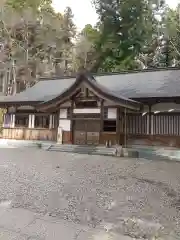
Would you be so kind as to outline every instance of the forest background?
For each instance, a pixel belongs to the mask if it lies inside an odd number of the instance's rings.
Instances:
[[[94,73],[102,73],[146,69],[150,68],[169,67],[180,67],[180,6],[174,9],[171,8],[162,0],[92,0],[92,3],[96,10],[98,17],[95,27],[88,23],[79,33],[73,19],[73,13],[70,7],[67,7],[63,13],[58,13],[53,9],[51,0],[0,0],[0,7],[0,92],[6,95],[14,94],[31,86],[37,82],[40,77],[51,78],[55,76],[73,75],[80,69],[84,68]]]

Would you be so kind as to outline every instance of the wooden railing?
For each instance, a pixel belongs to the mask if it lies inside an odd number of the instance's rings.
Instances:
[[[141,115],[143,114],[127,114],[126,119],[126,125],[123,121],[123,126],[121,127],[123,134],[125,131],[125,124],[126,126],[126,132],[127,134],[138,135],[149,135],[147,134],[156,135],[163,135],[176,136],[180,136],[180,114],[172,113],[161,113],[159,114],[153,114],[151,117],[151,130],[149,133],[149,123],[150,119],[148,115],[147,114],[143,116]]]
[[[56,129],[37,129],[19,128],[4,128],[3,131],[2,137],[6,139],[10,139],[25,140],[39,140],[46,141],[44,140],[51,141],[56,141]]]

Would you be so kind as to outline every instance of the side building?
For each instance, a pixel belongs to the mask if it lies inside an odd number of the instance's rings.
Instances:
[[[0,107],[6,109],[6,113],[4,116],[3,133],[2,137],[6,139],[29,140],[55,141],[61,144],[94,145],[104,145],[108,142],[112,145],[118,144],[125,145],[137,144],[169,146],[180,147],[180,70],[176,69],[157,69],[138,72],[122,73],[118,73],[103,75],[92,75],[86,72],[82,72],[71,78],[67,77],[40,81],[32,87],[14,96],[0,97]]]

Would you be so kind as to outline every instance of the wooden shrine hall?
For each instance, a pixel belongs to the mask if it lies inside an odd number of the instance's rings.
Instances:
[[[93,75],[85,71],[78,73],[73,77],[64,77],[49,79],[40,79],[33,87],[29,88],[24,91],[13,96],[5,96],[0,98],[0,107],[6,109],[4,117],[2,136],[5,139],[29,140],[56,141],[60,144],[95,145],[104,145],[109,142],[113,145],[124,145],[139,144],[169,146],[180,147],[180,69],[168,68],[170,69],[161,69],[141,71],[117,73],[111,73],[103,75]]]

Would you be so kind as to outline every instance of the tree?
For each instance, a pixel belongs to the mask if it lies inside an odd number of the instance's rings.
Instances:
[[[73,16],[71,8],[67,7],[64,12],[63,21],[63,27],[62,25],[63,31],[63,42],[64,42],[62,47],[63,47],[62,57],[64,60],[64,74],[68,74],[68,75],[72,72],[73,62],[72,64],[72,59],[73,49],[74,45],[72,40],[75,38],[76,32],[76,28],[73,22]]]
[[[169,55],[170,62],[171,66],[180,66],[180,5],[178,5],[176,9],[171,9],[169,8],[167,12],[166,17],[164,21],[164,28],[168,39]]]
[[[99,54],[94,69],[96,71],[114,71],[130,69],[138,68],[139,66],[135,59],[140,52],[143,45],[145,41],[152,37],[154,24],[153,24],[155,20],[153,14],[150,3],[144,0],[133,0],[135,1],[127,0],[116,1],[114,0],[95,0],[95,4],[100,20],[99,26],[101,34],[98,42],[96,45],[96,50]]]
[[[89,24],[87,25],[86,25],[79,35],[77,40],[74,55],[75,53],[74,66],[74,67],[76,71],[81,68],[84,68],[88,70],[91,70],[96,56],[95,49],[95,44],[97,40],[98,42],[99,36],[99,32],[97,28],[95,27],[91,27],[93,26]]]
[[[67,69],[67,61],[69,65],[70,59],[72,40],[76,32],[73,23],[71,9],[67,10],[64,15],[54,12],[54,9],[50,6],[51,1],[34,1],[26,0],[21,4],[22,0],[9,0],[2,6],[0,15],[1,19],[1,30],[0,34],[2,50],[1,53],[1,64],[4,68],[7,81],[10,85],[9,89],[11,94],[16,92],[17,81],[22,86],[21,89],[32,85],[39,76],[51,76],[61,72],[63,74],[69,74],[70,69]]]

